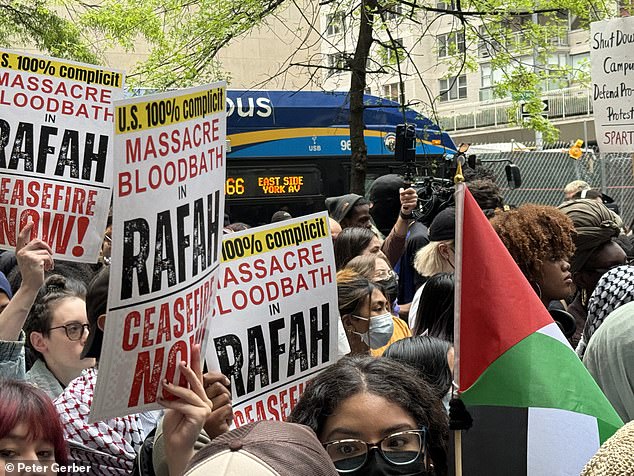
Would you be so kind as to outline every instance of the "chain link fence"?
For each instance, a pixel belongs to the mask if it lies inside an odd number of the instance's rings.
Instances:
[[[634,154],[603,154],[586,151],[578,161],[570,157],[567,149],[540,151],[521,151],[477,154],[477,158],[487,167],[493,170],[506,202],[511,205],[519,205],[528,202],[556,206],[564,200],[563,190],[566,184],[574,180],[583,180],[614,199],[625,225],[631,229],[634,219],[634,171],[633,166]],[[521,171],[522,183],[519,188],[510,189],[507,184],[505,166],[509,163],[515,163]]]

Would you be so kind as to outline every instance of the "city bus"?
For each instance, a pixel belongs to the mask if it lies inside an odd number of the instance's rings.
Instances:
[[[227,95],[227,146],[226,209],[232,222],[244,222],[254,226],[267,223],[275,211],[283,209],[295,217],[325,209],[324,198],[348,193],[351,162],[349,119],[349,93],[312,91],[246,91],[228,90]],[[411,109],[401,109],[398,103],[370,95],[364,95],[365,141],[368,149],[367,182],[383,174],[404,172],[404,165],[395,159],[396,129],[397,124],[410,123],[416,125],[416,162],[429,166],[421,173],[433,176],[436,166],[455,156],[456,147],[449,135],[441,131],[432,121]]]

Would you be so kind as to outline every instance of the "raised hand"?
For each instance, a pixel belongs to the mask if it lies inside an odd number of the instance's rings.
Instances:
[[[27,223],[19,232],[16,242],[16,257],[22,280],[21,287],[37,292],[44,282],[45,272],[54,268],[53,252],[50,246],[45,242],[37,238],[31,240],[31,236],[34,225],[33,221],[29,219]]]
[[[37,238],[31,239],[34,223],[29,219],[28,223],[20,230],[16,242],[16,258],[22,278],[22,284],[0,315],[0,340],[7,341],[17,341],[38,292],[44,281],[45,272],[54,268],[53,251],[48,244]]]
[[[205,423],[212,412],[212,401],[207,397],[203,383],[200,354],[200,345],[195,345],[192,349],[191,361],[189,367],[185,362],[181,362],[179,367],[182,375],[186,378],[190,388],[184,388],[168,382],[163,382],[163,390],[178,398],[174,400],[167,400],[159,397],[158,402],[166,409],[163,421],[163,433],[165,441],[165,450],[170,476],[181,475],[194,453],[194,445]]]
[[[229,379],[218,371],[211,371],[203,375],[203,382],[206,394],[211,401],[213,405],[212,411],[204,426],[205,431],[212,439],[228,431],[233,419],[233,415],[230,385]]]

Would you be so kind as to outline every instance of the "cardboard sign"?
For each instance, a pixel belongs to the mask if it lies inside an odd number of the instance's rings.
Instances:
[[[97,66],[0,49],[0,249],[15,249],[17,233],[31,218],[35,224],[34,233],[52,247],[56,258],[79,262],[96,262],[101,248],[110,204],[112,179],[113,141],[113,101],[123,96],[124,73]]]
[[[284,420],[297,402],[306,382],[317,373],[335,361],[338,356],[338,312],[334,255],[327,214],[323,212],[226,235],[223,239],[222,262],[218,280],[219,290],[216,296],[211,335],[206,355],[209,368],[218,369],[231,380],[233,398],[234,422],[237,427],[253,421],[268,419]]]
[[[592,23],[590,43],[593,102],[596,136],[601,152],[634,152],[634,17],[623,17]]]
[[[185,386],[186,382],[177,369],[181,361],[189,362],[193,344],[206,344],[216,288],[216,278],[220,261],[221,239],[224,211],[224,195],[226,131],[226,87],[223,82],[207,86],[115,102],[115,149],[116,156],[113,213],[112,258],[107,316],[97,384],[91,414],[92,421],[158,408],[156,400],[162,389],[161,383],[164,379]]]

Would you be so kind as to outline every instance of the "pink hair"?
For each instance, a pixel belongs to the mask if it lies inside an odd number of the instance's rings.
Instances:
[[[19,424],[24,423],[29,430],[28,438],[32,440],[39,439],[49,442],[53,445],[56,462],[62,465],[68,464],[68,451],[63,433],[63,429],[57,412],[51,400],[44,392],[25,382],[9,380],[0,380],[0,439],[4,438]]]

